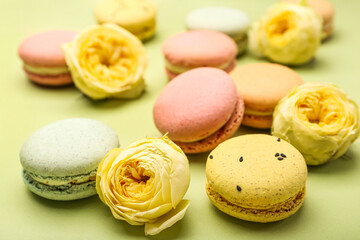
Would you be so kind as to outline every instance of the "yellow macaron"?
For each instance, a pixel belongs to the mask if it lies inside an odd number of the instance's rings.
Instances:
[[[224,142],[211,152],[207,159],[206,168],[206,191],[210,200],[217,208],[225,213],[237,218],[249,221],[258,222],[271,222],[281,220],[290,216],[296,212],[301,206],[304,200],[305,194],[305,186],[307,175],[307,169],[305,161],[301,154],[297,149],[287,142],[273,136],[262,134],[250,134],[233,138]]]
[[[141,40],[145,40],[148,39],[154,35],[156,26],[156,13],[157,15],[156,7],[151,0],[103,0],[95,7],[95,17],[99,24],[108,23],[114,23],[126,29],[130,32],[136,36]]]

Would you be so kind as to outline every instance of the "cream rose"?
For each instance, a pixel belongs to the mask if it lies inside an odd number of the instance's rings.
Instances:
[[[359,111],[356,103],[352,100],[340,89],[332,84],[320,83],[306,83],[296,88],[280,101],[276,107],[273,116],[272,134],[289,142],[301,152],[309,165],[319,165],[331,160],[339,157],[346,152],[351,143],[357,139],[360,133],[359,116]]]
[[[176,222],[182,219],[189,204],[189,200],[182,200],[188,188],[190,181],[190,174],[188,160],[186,156],[179,147],[172,142],[167,136],[160,138],[148,138],[137,141],[125,148],[120,148],[114,149],[108,153],[99,165],[97,175],[96,184],[98,194],[103,203],[109,206],[114,217],[120,220],[124,220],[133,225],[141,225],[145,224],[145,235],[153,235],[171,226]]]
[[[133,98],[137,97],[143,92],[145,85],[143,75],[147,65],[147,56],[144,48],[141,42],[136,37],[126,30],[114,24],[108,24],[92,26],[85,29],[78,34],[72,42],[63,45],[63,49],[67,65],[68,65],[75,85],[79,90],[92,99],[117,98]]]
[[[253,25],[249,33],[249,48],[255,55],[264,56],[276,62],[289,65],[299,65],[307,62],[313,58],[321,42],[322,30],[322,20],[311,8],[304,6],[286,3],[278,3],[270,8],[265,15],[258,22]]]

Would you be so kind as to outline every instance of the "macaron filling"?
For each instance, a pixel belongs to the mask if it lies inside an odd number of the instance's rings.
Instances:
[[[26,71],[36,74],[43,75],[54,75],[65,74],[70,72],[68,68],[69,67],[64,66],[60,67],[49,67],[37,66],[31,65],[24,63],[23,66]]]
[[[93,180],[91,181],[79,183],[70,183],[59,185],[50,185],[39,182],[34,179],[25,171],[23,171],[23,179],[26,185],[28,186],[30,190],[39,195],[46,198],[60,200],[69,200],[66,195],[71,195],[74,196],[78,195],[83,197],[88,196],[94,195],[96,192],[95,186],[97,182]],[[54,198],[54,195],[59,195],[58,197]],[[70,199],[76,199],[75,197]]]
[[[230,36],[234,41],[236,44],[238,48],[238,54],[242,53],[247,47],[248,42],[248,38],[247,34],[243,33],[239,33],[239,34],[232,36]]]
[[[94,170],[86,174],[82,174],[71,176],[64,176],[60,177],[50,176],[45,176],[37,174],[24,170],[23,169],[24,175],[27,175],[35,181],[44,184],[51,186],[57,186],[71,184],[79,184],[91,182],[96,180],[96,170]]]
[[[330,22],[329,22],[323,25],[324,38],[325,38],[331,35],[333,31],[333,25],[332,21]]]
[[[167,70],[174,74],[180,74],[190,70],[197,67],[190,67],[178,65],[175,65],[171,63],[166,59],[165,60],[165,65]],[[225,71],[227,71],[228,68],[231,67],[235,60],[231,60],[231,61],[226,62],[220,65],[214,66],[210,66],[212,67],[221,69]],[[199,67],[201,66],[196,66]]]
[[[151,25],[145,26],[138,30],[131,30],[129,31],[141,40],[144,40],[149,38],[153,36],[155,32],[156,26],[155,22]]]
[[[245,110],[244,114],[247,115],[262,116],[272,116],[273,112],[274,111],[266,111],[264,112],[251,109],[247,108],[245,108]]]
[[[130,25],[118,24],[118,25],[123,27],[132,33],[136,35],[141,33],[151,31],[149,30],[154,30],[156,25],[156,21],[157,20],[153,19],[149,21],[140,25]]]
[[[303,202],[305,195],[305,186],[296,194],[290,198],[282,202],[276,204],[269,207],[263,208],[259,207],[253,208],[255,207],[244,206],[240,203],[233,203],[229,201],[221,195],[213,190],[208,181],[206,186],[207,190],[207,193],[209,197],[216,206],[221,208],[229,214],[232,215],[238,216],[238,214],[243,214],[247,216],[252,220],[259,218],[267,218],[275,220],[280,220],[284,218],[284,213],[290,215],[300,208]]]

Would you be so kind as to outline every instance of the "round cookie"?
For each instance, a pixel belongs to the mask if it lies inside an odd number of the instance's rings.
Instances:
[[[317,13],[320,15],[323,21],[323,32],[324,34],[323,39],[325,39],[331,36],[334,30],[334,26],[333,21],[335,14],[335,9],[334,7],[329,1],[325,0],[306,0],[306,4],[310,7]],[[299,4],[301,4],[301,0],[282,0],[285,2]]]
[[[72,79],[68,68],[65,61],[65,58],[61,49],[61,45],[68,42],[71,42],[77,33],[78,32],[66,30],[54,30],[52,31],[47,31],[38,33],[31,36],[22,41],[18,49],[18,53],[23,62],[23,69],[30,80],[38,84],[46,86],[62,86],[72,84]]]
[[[156,126],[162,134],[168,133],[168,137],[174,141],[186,153],[196,153],[209,151],[214,148],[221,142],[233,135],[238,128],[241,122],[244,110],[244,104],[241,96],[237,93],[235,84],[226,72],[215,68],[206,68],[205,67],[191,70],[176,77],[165,87],[158,97],[154,105],[153,112],[154,121]]]
[[[270,63],[254,63],[240,66],[233,70],[230,74],[231,77],[235,82],[238,92],[243,96],[245,104],[245,112],[242,124],[246,126],[263,129],[267,129],[271,127],[272,123],[272,115],[275,107],[281,98],[283,98],[289,91],[303,83],[302,78],[293,70],[283,65]]]
[[[278,221],[288,217],[296,212],[301,206],[304,200],[305,194],[305,186],[307,175],[307,168],[304,158],[298,150],[287,142],[273,136],[261,134],[250,134],[229,139],[221,144],[211,152],[207,159],[206,168],[206,191],[210,200],[217,208],[225,213],[237,218],[249,221],[258,222],[269,222]]]
[[[233,39],[223,33],[209,30],[193,30],[174,35],[167,39],[161,48],[165,58],[165,67],[167,75],[171,79],[178,75],[194,68],[203,67],[212,67],[221,69],[229,73],[234,68],[236,63],[237,47]]]
[[[96,194],[95,184],[97,167],[101,160],[110,150],[119,146],[117,134],[108,126],[96,120],[81,118],[75,118],[58,121],[43,127],[38,130],[27,139],[23,145],[20,152],[20,160],[23,167],[23,179],[29,190],[42,197],[54,200],[73,200],[88,197]]]
[[[151,0],[102,0],[97,6],[95,10],[95,17],[99,24],[108,23],[114,23],[126,29],[130,32],[136,36],[141,40],[146,40],[150,38],[154,35],[156,27],[156,13],[157,15],[156,7]]]
[[[246,50],[248,38],[247,37],[247,32],[250,24],[250,20],[247,14],[242,11],[238,9],[228,7],[214,6],[208,6],[195,9],[188,14],[185,21],[187,29],[192,30],[198,30],[198,29],[219,31],[226,34],[234,40],[237,45],[238,49],[238,54],[242,53]]]

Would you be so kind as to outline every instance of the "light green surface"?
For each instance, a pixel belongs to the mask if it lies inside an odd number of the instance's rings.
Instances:
[[[158,25],[156,37],[145,44],[150,60],[149,68],[146,73],[147,91],[141,98],[128,101],[111,100],[94,102],[84,97],[73,87],[58,89],[49,89],[30,84],[21,69],[21,63],[17,56],[17,48],[22,39],[30,34],[43,30],[64,28],[78,30],[95,23],[93,11],[98,1],[92,0],[3,0],[0,9],[1,26],[0,31],[1,41],[0,76],[2,94],[0,95],[1,105],[0,144],[1,148],[0,173],[0,239],[135,239],[144,238],[143,227],[135,227],[114,219],[109,210],[97,197],[71,202],[59,202],[42,199],[29,192],[22,183],[19,150],[22,144],[29,135],[42,126],[57,120],[73,117],[87,117],[102,121],[114,128],[120,137],[120,144],[124,146],[137,139],[149,136],[160,136],[153,123],[152,116],[152,107],[156,97],[167,82],[161,50],[161,44],[168,36],[184,30],[184,20],[187,12],[198,6],[219,5],[237,7],[248,13],[252,21],[258,18],[275,1],[203,0],[157,0],[158,10]],[[151,239],[336,239],[360,239],[360,140],[357,140],[342,158],[323,166],[310,168],[307,184],[307,194],[304,205],[296,215],[277,223],[261,224],[246,222],[232,218],[220,212],[212,206],[206,195],[204,187],[206,154],[190,156],[191,182],[186,198],[191,200],[191,204],[183,220],[172,227]],[[359,53],[360,33],[358,29],[360,1],[333,1],[337,11],[335,36],[320,47],[315,62],[294,69],[304,78],[305,82],[319,82],[324,81],[337,84],[353,98],[356,102],[360,104],[360,62]],[[259,61],[248,54],[238,59],[239,64]],[[255,132],[251,129],[241,128],[237,134]]]

